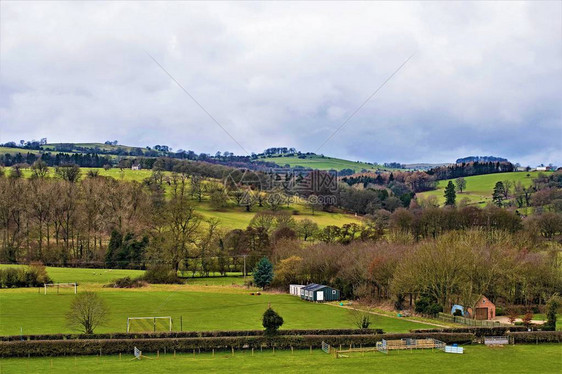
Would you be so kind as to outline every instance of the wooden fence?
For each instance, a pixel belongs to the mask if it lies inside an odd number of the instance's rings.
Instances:
[[[488,327],[501,327],[499,326],[508,327],[513,325],[501,323],[497,321],[483,320],[478,320],[459,316],[455,316],[448,314],[442,313],[438,313],[437,319],[448,322],[452,322],[462,324],[469,326]]]

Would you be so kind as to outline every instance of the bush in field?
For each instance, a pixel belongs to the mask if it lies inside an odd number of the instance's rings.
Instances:
[[[265,329],[266,334],[275,334],[279,328],[283,325],[284,321],[282,317],[270,307],[264,312],[263,317],[262,324]]]
[[[259,262],[253,272],[254,282],[258,287],[263,288],[271,284],[274,275],[273,270],[273,266],[269,260],[264,257]]]
[[[156,265],[147,270],[141,279],[149,283],[154,284],[181,284],[182,280],[178,276],[176,271],[167,266],[163,265]]]
[[[96,327],[105,324],[109,316],[109,308],[104,300],[94,292],[86,291],[75,296],[71,304],[70,309],[66,317],[70,327],[81,331],[86,334],[93,334]]]
[[[368,329],[372,323],[371,319],[372,315],[367,311],[360,310],[355,308],[354,308],[350,310],[350,314],[353,324],[359,329]]]
[[[48,276],[44,266],[40,263],[33,263],[28,267],[12,268],[0,269],[0,288],[29,287],[36,287],[41,286],[45,283],[49,283],[52,281]]]
[[[137,288],[144,287],[148,283],[141,278],[143,277],[135,278],[131,278],[128,276],[126,277],[120,278],[107,285],[107,287],[120,288]]]

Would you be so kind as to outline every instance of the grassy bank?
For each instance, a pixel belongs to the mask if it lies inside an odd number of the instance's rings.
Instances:
[[[387,355],[379,353],[367,353],[363,356],[357,355],[348,358],[336,359],[318,349],[307,351],[297,351],[255,352],[253,356],[250,351],[240,352],[218,352],[214,355],[210,354],[162,354],[158,357],[154,354],[148,354],[149,359],[131,361],[132,353],[127,356],[32,358],[3,359],[0,363],[1,373],[69,373],[73,372],[88,373],[106,373],[110,372],[127,373],[149,372],[154,373],[169,373],[178,372],[201,373],[217,372],[224,373],[318,373],[432,373],[522,373],[559,373],[562,362],[562,345],[552,345],[519,345],[500,348],[490,348],[483,346],[467,346],[463,355],[449,354],[439,351],[422,350],[409,352],[393,352]]]

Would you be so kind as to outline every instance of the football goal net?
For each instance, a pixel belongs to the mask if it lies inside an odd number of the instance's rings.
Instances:
[[[172,318],[168,316],[164,317],[127,317],[127,332],[145,332],[168,331],[172,331]]]
[[[44,284],[44,294],[47,295],[48,291],[48,289],[52,289],[51,293],[52,292],[56,292],[56,294],[64,293],[68,293],[70,288],[70,292],[77,294],[77,283],[51,283],[47,284]]]

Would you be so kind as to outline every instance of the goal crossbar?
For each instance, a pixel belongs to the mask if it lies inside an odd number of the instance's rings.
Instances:
[[[74,289],[74,294],[77,294],[77,288],[78,284],[76,283],[44,283],[44,293],[46,296],[47,292],[47,288],[50,287],[56,287],[57,289],[57,295],[59,292],[59,290],[61,286],[64,287],[73,287]]]
[[[158,316],[154,317],[128,317],[127,320],[127,332],[130,332],[130,327],[131,321],[138,320],[152,320],[153,322],[153,330],[155,333],[156,329],[156,321],[161,319],[165,319],[169,320],[169,330],[171,333],[172,329],[172,317],[170,316]]]

